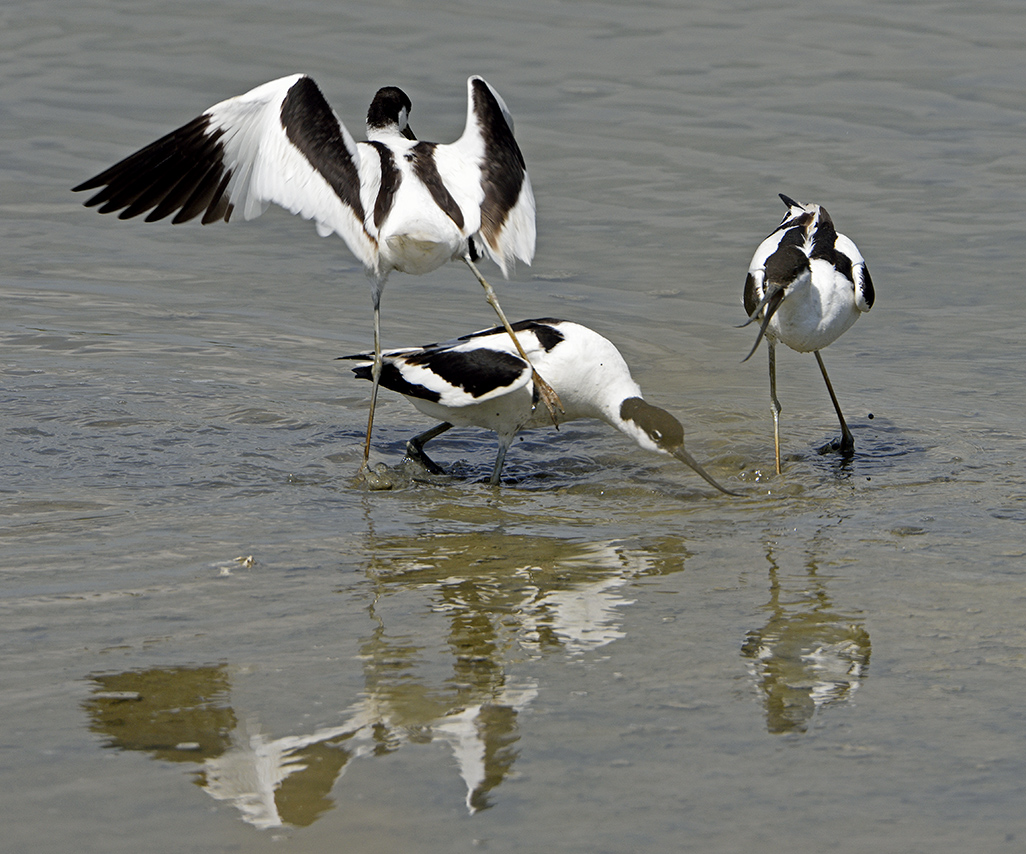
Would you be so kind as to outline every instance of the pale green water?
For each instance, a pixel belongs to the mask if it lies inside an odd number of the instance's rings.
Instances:
[[[381,3],[339,12],[333,4],[11,3],[1,11],[0,346],[0,620],[2,624],[0,811],[7,851],[766,851],[1018,851],[1026,837],[1023,586],[1022,271],[1024,15],[1018,4],[852,3],[781,4]],[[371,303],[363,274],[341,243],[280,212],[220,229],[126,223],[85,210],[67,188],[223,98],[295,69],[310,72],[354,131],[376,87],[393,82],[410,92],[418,134],[448,141],[462,128],[466,75],[483,73],[512,108],[539,202],[539,254],[508,283],[490,271],[511,317],[562,316],[589,324],[619,344],[649,399],[681,416],[691,452],[743,499],[723,499],[681,465],[640,451],[597,423],[527,434],[511,451],[503,490],[480,485],[494,458],[493,437],[467,430],[438,440],[435,456],[466,479],[375,494],[355,486],[368,389],[331,359],[369,345]],[[785,351],[778,358],[786,474],[774,476],[765,355],[740,364],[754,332],[741,329],[740,291],[751,252],[783,214],[777,192],[823,203],[868,258],[878,305],[823,355],[857,440],[851,464],[813,453],[837,428],[813,359]],[[424,343],[492,324],[491,312],[467,272],[455,267],[421,279],[393,276],[383,300],[385,344]],[[425,421],[389,394],[378,416],[374,459],[394,463]]]

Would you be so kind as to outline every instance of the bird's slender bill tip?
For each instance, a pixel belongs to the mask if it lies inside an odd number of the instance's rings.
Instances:
[[[762,335],[760,335],[749,352],[741,361],[742,364],[748,361],[751,357],[757,350],[758,346],[762,339]]]
[[[746,357],[742,359],[742,363],[746,362],[755,352],[766,333],[769,322],[783,301],[785,292],[783,287],[775,287],[768,291],[749,317],[749,322],[755,319],[760,311],[765,311],[758,335],[751,349]]]
[[[734,497],[741,497],[741,493],[728,490],[723,487],[681,446],[672,454],[691,468],[705,480],[723,494]]]

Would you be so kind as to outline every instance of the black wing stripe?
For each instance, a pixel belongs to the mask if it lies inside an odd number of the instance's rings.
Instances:
[[[281,123],[289,140],[304,156],[313,168],[319,172],[343,203],[353,210],[359,222],[364,223],[366,219],[361,201],[358,169],[347,147],[337,119],[314,81],[304,75],[291,87],[283,100],[280,113]]]
[[[382,366],[380,385],[403,395],[433,402],[439,401],[441,397],[439,393],[421,385],[408,382],[394,363],[385,361]],[[372,365],[363,365],[352,369],[355,376],[359,378],[369,380],[373,380]]]
[[[853,275],[853,267],[851,259],[846,254],[836,250],[834,258],[834,266],[838,273],[839,273],[850,281],[854,282]]]
[[[863,296],[868,307],[871,309],[875,301],[875,289],[867,266],[862,266],[862,288]]]
[[[394,157],[390,149],[383,143],[375,141],[370,143],[378,153],[380,162],[380,179],[379,190],[375,201],[374,214],[374,225],[379,229],[392,209],[395,195],[402,181],[402,174],[396,166]]]
[[[540,320],[538,321],[527,321],[513,326],[515,332],[521,331],[520,327],[525,330],[529,330],[535,334],[541,347],[548,353],[561,342],[565,339],[564,334],[552,325],[553,321]]]
[[[445,185],[438,171],[433,155],[437,144],[424,142],[419,142],[411,151],[409,156],[412,160],[414,173],[428,189],[433,199],[438,206],[456,225],[461,231],[464,227],[464,220],[463,213]]]
[[[473,95],[474,111],[481,128],[485,146],[484,162],[482,166],[482,187],[484,191],[484,199],[481,208],[481,234],[497,252],[499,238],[509,213],[517,202],[523,185],[526,168],[522,153],[498,103],[485,83],[480,79],[473,81]]]
[[[772,286],[787,286],[811,269],[809,259],[803,251],[791,244],[783,245],[767,259],[765,267],[765,286],[768,292]]]
[[[509,386],[519,378],[527,364],[517,356],[506,352],[487,349],[465,351],[455,350],[443,350],[423,353],[408,357],[404,360],[411,365],[424,366],[453,387],[461,388],[476,399],[495,390]]]
[[[791,223],[786,226],[781,226],[779,230],[783,229],[784,231],[778,243],[778,247],[787,244],[799,246],[804,246],[807,238],[807,228],[812,220],[812,214],[805,214],[796,221]]]
[[[757,307],[761,297],[756,288],[755,279],[751,273],[747,273],[743,294],[743,304],[747,315],[750,317]]]
[[[515,333],[524,332],[534,332],[540,346],[548,353],[566,337],[556,327],[565,321],[553,318],[539,318],[519,321],[512,323],[511,327]],[[505,327],[498,326],[462,336],[457,341],[468,341],[487,336],[499,334],[505,334]],[[434,348],[439,345],[430,345]]]
[[[837,234],[831,219],[826,210],[821,207],[818,221],[812,235],[812,250],[809,258],[825,260],[831,264],[835,263]]]

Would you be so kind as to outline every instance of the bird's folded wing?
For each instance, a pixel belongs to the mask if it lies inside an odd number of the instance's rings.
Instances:
[[[847,277],[854,285],[856,304],[861,311],[869,311],[875,301],[875,289],[867,266],[861,253],[851,239],[842,234],[837,234],[835,245],[836,250],[840,257],[838,261],[845,261],[849,262],[842,269],[839,264],[839,272]]]
[[[420,349],[409,351],[392,351],[384,353],[381,385],[402,394],[456,408],[475,405],[503,396],[528,385],[532,380],[531,366],[518,356],[504,350],[478,347],[457,346]],[[360,377],[370,379],[370,367],[366,365],[353,369]],[[343,358],[370,361],[371,353]]]

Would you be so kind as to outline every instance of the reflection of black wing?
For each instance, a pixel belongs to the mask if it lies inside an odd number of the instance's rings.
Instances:
[[[229,703],[229,678],[224,665],[134,671],[93,677],[94,691],[82,704],[90,717],[90,730],[107,738],[107,747],[144,751],[161,760],[198,762],[222,755],[230,746],[230,734],[236,727],[235,715]]]
[[[96,687],[83,704],[90,717],[90,729],[107,738],[107,747],[140,751],[160,760],[195,763],[200,766],[196,781],[215,799],[234,803],[246,821],[258,827],[310,825],[334,805],[329,795],[340,773],[354,755],[346,745],[357,731],[350,727],[339,727],[276,740],[261,737],[260,732],[238,727],[235,712],[229,704],[231,687],[226,665],[143,670],[92,677]]]

